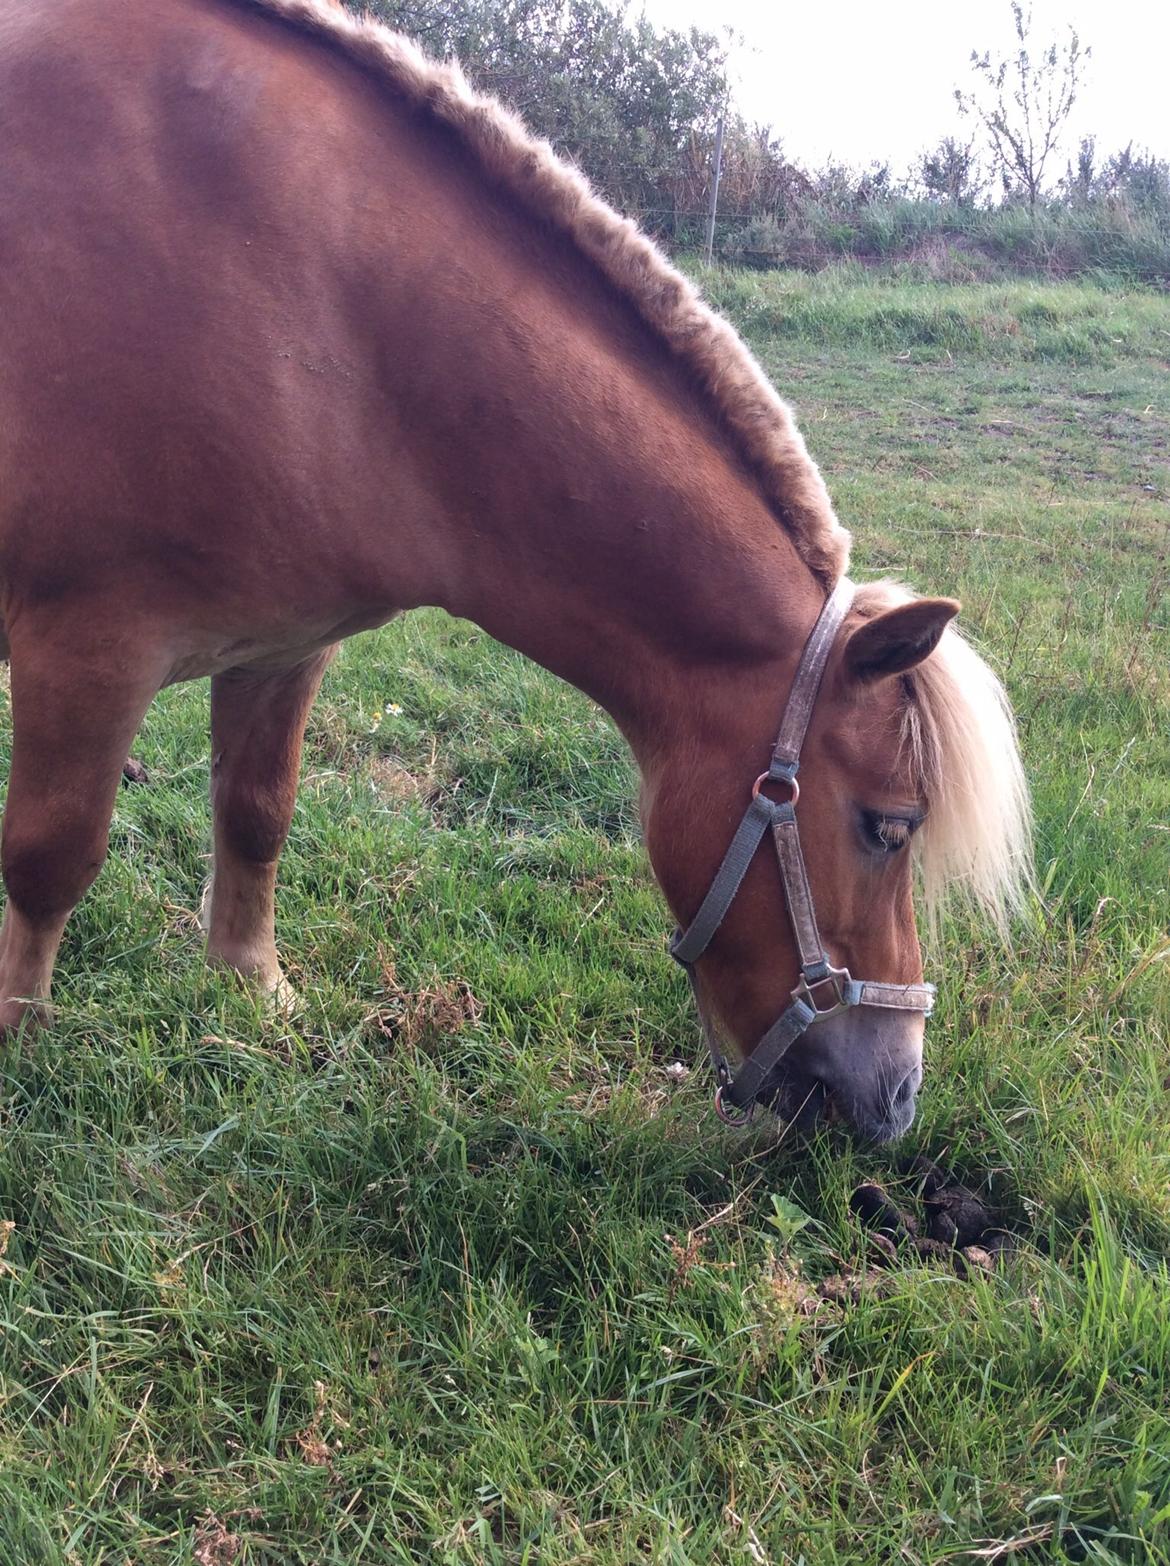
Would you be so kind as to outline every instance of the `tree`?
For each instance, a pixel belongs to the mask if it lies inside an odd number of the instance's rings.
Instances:
[[[930,201],[962,207],[973,207],[982,192],[984,182],[975,153],[974,140],[962,141],[949,136],[942,139],[935,148],[921,154],[916,172],[921,186]]]
[[[1098,174],[1095,136],[1081,137],[1075,166],[1069,163],[1063,183],[1063,192],[1068,205],[1072,207],[1087,207],[1098,192]]]
[[[1170,220],[1170,164],[1155,157],[1150,151],[1135,152],[1132,142],[1109,159],[1101,173],[1099,184],[1106,195],[1125,200],[1132,209],[1161,215],[1163,222]]]
[[[657,30],[642,16],[630,16],[628,0],[346,0],[352,9],[365,9],[414,38],[434,57],[457,56],[472,82],[518,109],[529,125],[579,165],[615,206],[644,215],[654,228],[674,210],[673,186],[692,136],[709,137],[727,99],[727,42],[699,30]]]
[[[1071,27],[1063,44],[1054,41],[1037,50],[1032,40],[1032,14],[1017,0],[1011,4],[1017,47],[1010,56],[994,57],[988,52],[972,52],[971,61],[978,83],[971,93],[956,89],[955,96],[960,112],[974,118],[986,132],[995,167],[1001,176],[1005,192],[1020,191],[1033,210],[1043,192],[1045,172],[1075,102],[1085,64],[1091,53]]]

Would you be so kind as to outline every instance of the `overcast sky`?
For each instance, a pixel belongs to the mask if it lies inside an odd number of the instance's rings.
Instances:
[[[857,165],[890,159],[899,173],[921,149],[957,127],[952,88],[969,84],[971,49],[1007,50],[1013,36],[1008,0],[885,0],[654,0],[644,0],[646,15],[656,24],[718,31],[728,25],[744,37],[732,60],[736,99],[748,120],[771,123],[794,158],[819,164],[831,156]],[[1065,34],[1070,22],[1093,51],[1068,140],[1070,152],[1082,132],[1096,133],[1099,151],[1107,153],[1130,141],[1170,158],[1170,4],[1165,0],[1034,0],[1035,34],[1043,41]]]

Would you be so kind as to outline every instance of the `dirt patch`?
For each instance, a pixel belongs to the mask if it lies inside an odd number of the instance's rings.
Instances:
[[[318,1380],[314,1384],[315,1404],[313,1416],[308,1425],[296,1433],[296,1444],[302,1458],[308,1465],[326,1468],[335,1480],[337,1475],[334,1465],[334,1451],[340,1447],[340,1440],[335,1440],[332,1445],[325,1439],[322,1428],[327,1416],[334,1423],[337,1418],[327,1406],[327,1392],[324,1383]]]
[[[428,810],[435,826],[450,826],[456,813],[452,808],[462,782],[444,771],[439,762],[436,745],[432,745],[431,754],[419,765],[412,767],[396,756],[381,754],[372,755],[362,767],[361,777],[379,801],[389,807],[416,803]]]
[[[368,764],[367,775],[371,785],[380,798],[393,801],[418,799],[424,792],[422,781],[395,759],[384,757],[376,757]]]
[[[435,780],[433,775],[414,773],[398,760],[387,756],[376,756],[366,766],[366,775],[375,793],[383,800],[398,802],[418,800],[426,801],[435,791]]]
[[[384,1036],[409,1048],[428,1048],[460,1032],[465,1027],[478,1021],[482,1013],[482,1005],[464,980],[445,980],[413,990],[400,985],[393,960],[383,957],[381,977],[383,1001],[370,1015],[370,1020]]]
[[[231,1532],[215,1514],[209,1510],[197,1524],[194,1543],[194,1560],[198,1566],[232,1566],[239,1558],[243,1544],[242,1537]]]

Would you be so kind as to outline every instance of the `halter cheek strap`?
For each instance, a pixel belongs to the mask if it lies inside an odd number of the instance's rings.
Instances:
[[[767,771],[753,784],[751,800],[709,890],[687,930],[675,930],[669,952],[686,971],[697,996],[693,966],[720,927],[766,832],[771,829],[801,973],[788,1006],[734,1072],[720,1048],[708,1018],[703,1017],[706,1040],[717,1078],[715,1107],[722,1119],[736,1126],[748,1122],[767,1076],[802,1034],[815,1023],[857,1004],[929,1013],[933,1005],[934,985],[901,985],[854,980],[847,969],[831,965],[819,933],[796,818],[800,754],[830,652],[855,594],[853,584],[843,577],[829,596],[804,647]],[[788,797],[778,800],[763,792],[765,786],[787,791]]]

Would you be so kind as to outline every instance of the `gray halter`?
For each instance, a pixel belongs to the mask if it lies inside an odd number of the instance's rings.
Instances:
[[[791,1003],[733,1073],[705,1016],[702,1020],[717,1080],[715,1110],[727,1124],[742,1125],[750,1120],[761,1088],[772,1069],[811,1025],[857,1004],[930,1013],[935,987],[928,984],[901,985],[854,980],[847,969],[832,966],[820,938],[796,821],[800,753],[828,657],[854,596],[854,584],[842,577],[828,598],[803,649],[768,770],[757,778],[747,810],[707,894],[687,930],[676,930],[669,951],[695,985],[693,967],[722,923],[768,827],[772,830],[788,911],[801,964],[801,976],[791,994]],[[778,803],[761,792],[765,783],[789,789],[789,798]]]

